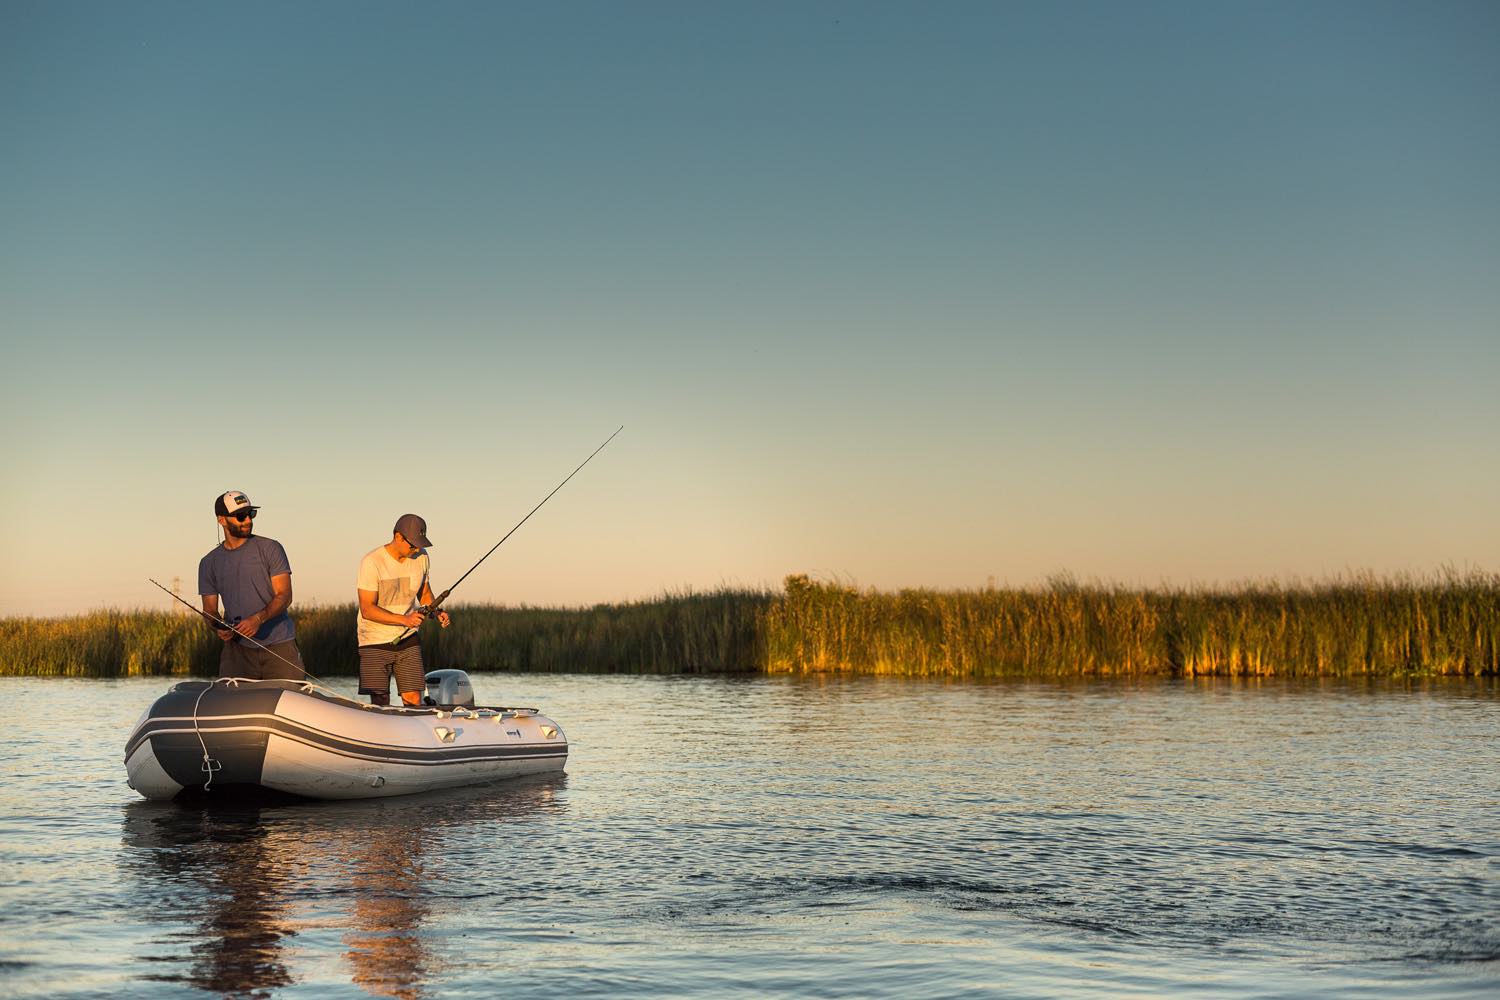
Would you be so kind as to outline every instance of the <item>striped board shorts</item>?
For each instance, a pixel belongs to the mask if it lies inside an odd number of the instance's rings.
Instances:
[[[389,693],[391,676],[396,678],[398,692],[420,691],[424,688],[425,674],[419,637],[414,635],[393,646],[389,644],[358,646],[360,683],[359,694]]]

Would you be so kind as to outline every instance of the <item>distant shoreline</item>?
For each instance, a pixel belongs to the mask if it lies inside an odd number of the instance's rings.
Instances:
[[[666,595],[652,600],[566,609],[456,605],[451,629],[424,628],[428,665],[504,671],[686,674],[840,673],[953,678],[1109,676],[1357,677],[1494,676],[1500,673],[1500,575],[1475,573],[1431,579],[1359,579],[1295,585],[1264,583],[1224,589],[1145,589],[1058,581],[1045,588],[881,592],[790,576],[782,591],[727,590]],[[98,611],[62,618],[0,618],[0,675],[96,677],[214,675],[220,641],[196,617],[149,611]],[[355,674],[353,605],[293,609],[303,661],[319,677]]]

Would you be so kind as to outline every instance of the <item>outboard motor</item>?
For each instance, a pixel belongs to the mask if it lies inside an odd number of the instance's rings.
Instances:
[[[426,674],[426,695],[429,703],[445,708],[454,707],[474,708],[475,703],[472,685],[466,672],[456,669],[441,669],[432,671]]]

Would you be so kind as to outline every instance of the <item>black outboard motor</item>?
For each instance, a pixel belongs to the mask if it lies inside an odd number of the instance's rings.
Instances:
[[[475,703],[472,685],[465,671],[454,669],[433,670],[425,675],[427,702],[445,708],[460,707],[473,708]]]

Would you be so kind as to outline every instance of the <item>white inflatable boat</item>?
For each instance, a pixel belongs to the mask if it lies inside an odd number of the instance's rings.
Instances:
[[[147,710],[126,741],[125,762],[130,786],[148,799],[170,799],[188,790],[223,796],[264,791],[321,799],[347,799],[400,795],[564,769],[568,753],[567,739],[557,724],[529,708],[475,708],[469,678],[462,671],[442,670],[427,674],[429,707],[377,707],[354,701],[305,682],[234,679],[178,683]]]

